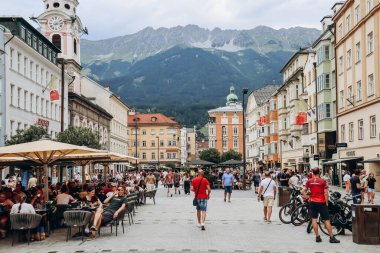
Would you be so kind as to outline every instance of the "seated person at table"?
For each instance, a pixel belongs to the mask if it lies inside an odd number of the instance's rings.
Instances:
[[[38,189],[36,193],[32,199],[31,198],[30,204],[34,207],[38,209],[43,209],[45,205],[48,200],[47,199],[44,195],[41,189]]]
[[[94,187],[90,187],[88,190],[87,194],[84,199],[84,202],[88,205],[94,207],[92,206],[102,207],[103,205],[102,203],[96,195],[95,189]]]
[[[6,237],[6,228],[7,222],[9,218],[8,212],[9,212],[14,204],[7,196],[5,193],[1,193],[0,191],[0,239],[2,239]]]
[[[112,196],[108,197],[104,202],[104,204],[110,203],[109,204],[109,206],[102,211],[104,212],[97,212],[95,215],[93,226],[91,228],[92,234],[92,238],[95,238],[96,234],[96,232],[100,227],[101,225],[105,225],[112,221],[113,219],[117,218],[120,213],[125,209],[127,203],[127,199],[125,195],[125,189],[121,187],[120,187],[116,190],[118,191],[113,192]]]
[[[32,204],[26,203],[27,196],[26,195],[26,194],[21,192],[21,193],[18,194],[18,203],[13,205],[11,209],[10,214],[22,213],[23,214],[34,214],[36,213],[34,208]]]
[[[63,185],[61,188],[61,193],[57,195],[56,200],[57,205],[67,205],[72,202],[75,202],[75,200],[70,194],[69,196],[69,191],[66,185]]]

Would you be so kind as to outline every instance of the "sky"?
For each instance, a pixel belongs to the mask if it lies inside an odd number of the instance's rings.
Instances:
[[[79,0],[80,4],[77,9],[77,14],[81,19],[84,26],[88,28],[89,32],[84,38],[92,40],[96,40],[136,33],[148,26],[155,28],[164,27],[170,28],[180,25],[194,24],[204,28],[212,29],[216,27],[223,29],[251,29],[259,25],[266,25],[277,29],[298,26],[316,28],[320,29],[320,21],[323,16],[331,14],[331,7],[335,1],[331,0]],[[43,0],[0,0],[0,15],[22,16],[27,19],[32,16],[37,16],[44,10]]]

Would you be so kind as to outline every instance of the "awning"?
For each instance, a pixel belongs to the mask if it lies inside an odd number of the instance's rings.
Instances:
[[[369,159],[363,161],[363,163],[380,163],[380,157],[375,158]]]
[[[324,165],[333,165],[338,163],[342,163],[343,161],[343,163],[348,161],[357,160],[363,159],[363,157],[351,157],[349,158],[344,158],[336,160],[328,161],[321,164]]]

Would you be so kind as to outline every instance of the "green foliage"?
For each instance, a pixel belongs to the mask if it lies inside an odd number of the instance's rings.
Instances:
[[[73,127],[71,126],[63,132],[59,133],[57,137],[57,141],[70,144],[81,146],[85,146],[90,148],[99,149],[101,148],[97,134],[94,134],[91,129],[80,127]]]
[[[10,140],[6,140],[5,144],[6,146],[24,143],[41,140],[40,139],[43,137],[48,135],[48,129],[42,126],[30,126],[29,128],[21,130],[17,130],[15,135],[11,136]],[[7,139],[6,135],[4,139]]]
[[[232,159],[234,160],[241,161],[242,159],[242,154],[235,151],[231,149],[227,152],[223,153],[221,157],[221,162],[224,162]]]
[[[215,163],[220,163],[220,158],[221,160],[220,154],[218,150],[214,148],[209,148],[211,149],[203,150],[200,154],[200,159],[203,160]]]
[[[165,165],[167,167],[172,168],[170,169],[175,169],[176,167],[174,162],[166,162]]]

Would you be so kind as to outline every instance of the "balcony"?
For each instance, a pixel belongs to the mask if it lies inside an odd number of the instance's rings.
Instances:
[[[271,111],[269,117],[270,115],[270,121],[272,122],[273,121],[277,121],[278,119],[278,114],[277,110],[273,110],[275,111]]]
[[[278,135],[276,132],[274,135],[273,133],[270,137],[270,142],[278,142]]]
[[[287,107],[281,107],[283,108],[279,108],[278,111],[278,115],[281,115],[289,113],[288,112],[288,111]]]
[[[291,125],[291,127],[290,132],[293,137],[300,138],[302,134],[303,127],[302,125],[298,125],[295,124]]]
[[[267,136],[265,137],[264,138],[264,144],[269,144],[270,142],[270,138],[271,137]]]
[[[283,129],[279,130],[279,133],[278,133],[280,137],[286,137],[290,135],[289,131],[287,130],[289,129]]]

